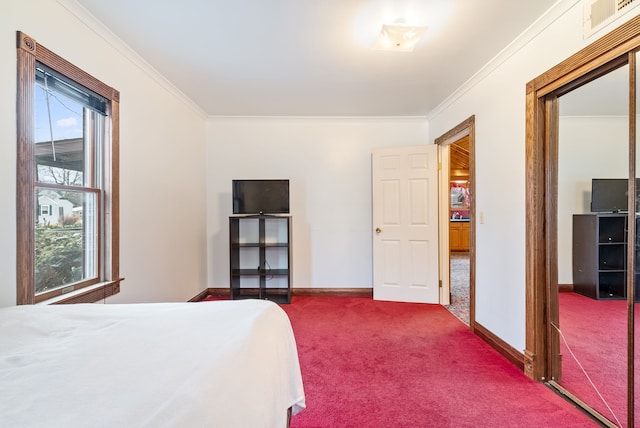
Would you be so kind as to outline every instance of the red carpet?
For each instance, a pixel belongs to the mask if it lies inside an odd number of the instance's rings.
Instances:
[[[565,343],[561,340],[561,347],[563,374],[560,384],[607,417],[615,421],[611,410],[622,423],[626,423],[627,351],[627,303],[622,300],[596,300],[574,293],[559,293],[561,330],[571,349],[582,366],[581,368],[571,355]],[[582,367],[607,403],[602,400],[581,369]],[[636,316],[636,332],[640,327],[640,317]],[[636,378],[636,391],[640,391],[640,379]],[[640,354],[636,354],[636,368],[640,363]],[[636,415],[637,421],[640,415]]]
[[[298,346],[308,408],[293,418],[291,428],[400,427],[594,427],[596,423],[542,384],[531,381],[519,370],[469,331],[466,326],[441,306],[384,302],[377,302],[367,298],[317,297],[295,297],[290,305],[281,305],[291,319]]]

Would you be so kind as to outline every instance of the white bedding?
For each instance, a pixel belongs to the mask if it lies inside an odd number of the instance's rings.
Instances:
[[[288,317],[275,303],[258,300],[194,303],[38,305],[0,308],[0,427],[211,427],[232,428],[285,427],[289,406],[296,413],[305,407],[304,394],[295,341]]]

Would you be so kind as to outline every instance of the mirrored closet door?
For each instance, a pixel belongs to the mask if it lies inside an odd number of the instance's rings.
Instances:
[[[558,358],[554,359],[554,380],[570,393],[619,426],[625,426],[627,411],[627,306],[626,302],[628,227],[629,127],[629,65],[623,65],[569,92],[558,97],[557,223],[558,309],[558,322],[551,325],[558,344]]]
[[[582,407],[605,426],[630,427],[638,425],[638,339],[636,314],[640,282],[640,214],[638,160],[638,113],[640,109],[636,86],[640,78],[636,59],[640,44],[640,16],[637,16],[527,84],[527,333],[525,353],[525,373],[532,378],[544,382]]]

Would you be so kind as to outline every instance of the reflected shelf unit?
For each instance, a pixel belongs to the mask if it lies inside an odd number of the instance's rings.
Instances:
[[[291,216],[277,215],[241,215],[229,217],[230,245],[230,299],[252,298],[272,300],[278,303],[290,303],[291,297]]]
[[[627,299],[627,265],[628,217],[626,213],[601,213],[599,214],[574,214],[573,219],[573,283],[575,292],[595,299]],[[639,253],[636,242],[635,256],[636,272],[634,276],[636,301],[638,301],[638,293],[640,285],[638,270],[638,257]],[[636,215],[636,233],[640,224],[639,219]]]

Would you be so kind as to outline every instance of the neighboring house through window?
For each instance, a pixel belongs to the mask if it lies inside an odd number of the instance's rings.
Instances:
[[[29,304],[50,300],[54,302],[93,302],[119,292],[118,233],[118,143],[119,93],[53,53],[24,34],[18,32],[18,109],[17,230],[18,266],[17,273],[17,304]]]
[[[51,205],[40,205],[40,215],[43,216],[50,216],[51,214]]]

